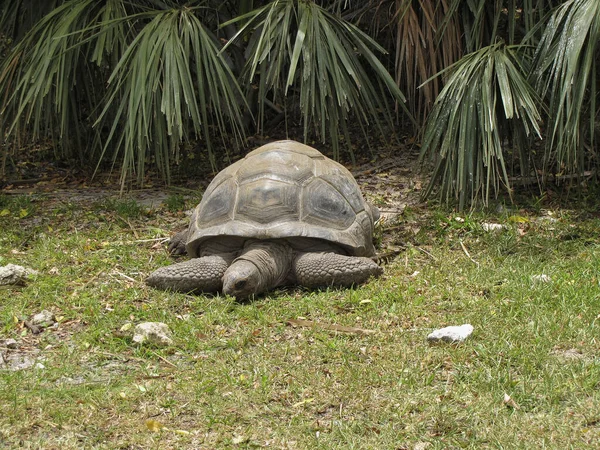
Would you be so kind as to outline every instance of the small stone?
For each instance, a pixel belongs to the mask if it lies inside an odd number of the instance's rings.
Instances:
[[[551,281],[551,277],[545,274],[538,274],[540,275],[535,275],[531,276],[531,281],[535,283],[547,283]]]
[[[558,219],[554,217],[546,216],[540,216],[535,219],[536,222],[541,223],[557,223],[558,221]]]
[[[35,365],[35,359],[27,355],[15,353],[16,354],[9,354],[4,356],[4,364],[8,370],[13,371],[18,371],[28,369]]]
[[[26,284],[27,280],[30,275],[36,275],[38,272],[32,269],[26,268],[25,267],[13,264],[8,264],[8,265],[0,267],[0,286],[14,285],[18,285],[22,286]]]
[[[46,327],[53,325],[55,322],[55,318],[54,314],[46,310],[44,310],[37,314],[36,314],[31,318],[30,323],[37,326]]]
[[[18,347],[18,342],[14,339],[7,339],[3,342],[3,346],[9,349],[17,349]]]
[[[148,343],[160,346],[168,346],[173,344],[173,341],[171,337],[171,332],[166,324],[159,322],[146,322],[137,325],[134,330],[133,341],[139,344]]]
[[[435,330],[427,336],[427,340],[432,343],[441,342],[458,343],[462,342],[468,338],[472,333],[474,329],[473,325],[468,324],[464,324],[460,326],[451,326],[440,329]]]
[[[481,225],[483,230],[489,232],[496,231],[500,231],[506,229],[506,226],[501,224],[493,223],[482,223]]]
[[[424,450],[430,447],[432,443],[428,442],[419,442],[414,445],[413,450]]]
[[[39,362],[37,363],[36,363],[34,367],[37,369],[45,369],[45,365]]]

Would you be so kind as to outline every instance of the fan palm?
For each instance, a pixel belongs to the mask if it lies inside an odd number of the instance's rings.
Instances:
[[[469,54],[447,69],[451,73],[445,86],[436,100],[425,129],[421,156],[430,155],[435,163],[430,183],[423,196],[428,196],[438,181],[441,185],[441,196],[447,201],[456,200],[460,210],[477,199],[487,204],[491,194],[497,194],[503,185],[510,193],[510,188],[503,144],[511,138],[518,147],[532,131],[541,137],[539,126],[540,114],[537,107],[538,101],[536,92],[527,80],[527,70],[522,65],[518,47],[498,43]],[[528,158],[523,154],[527,149],[521,146],[522,161]]]
[[[142,182],[146,162],[153,159],[168,180],[171,162],[178,159],[180,143],[194,139],[202,142],[214,170],[217,164],[214,137],[222,140],[222,149],[243,140],[246,103],[235,74],[243,70],[238,61],[246,44],[248,57],[242,79],[247,87],[256,81],[260,87],[259,128],[263,125],[264,105],[287,97],[287,106],[297,104],[303,118],[305,140],[312,131],[331,142],[337,156],[338,138],[343,132],[350,141],[347,123],[352,117],[368,137],[372,128],[381,133],[394,124],[389,99],[403,103],[404,97],[375,53],[386,52],[373,39],[339,16],[310,1],[274,0],[248,13],[254,2],[186,2],[180,1],[67,0],[59,2],[37,21],[28,21],[30,28],[23,33],[22,11],[36,2],[21,0],[12,4],[4,3],[2,8],[6,33],[11,32],[17,40],[0,69],[0,89],[4,94],[2,113],[3,129],[14,138],[22,135],[34,139],[55,134],[65,157],[76,153],[83,160],[110,158],[122,168],[122,183],[133,173]],[[243,28],[224,50],[222,45],[231,27],[239,25]],[[244,12],[240,17],[220,26],[222,21]],[[239,38],[245,34],[251,35],[247,43]]]
[[[342,133],[350,144],[350,137],[347,126],[350,116],[356,119],[367,141],[371,132],[368,127],[373,124],[377,133],[384,134],[381,116],[388,126],[393,126],[393,115],[389,108],[389,97],[404,107],[404,96],[374,52],[386,53],[384,49],[360,29],[311,1],[276,0],[232,21],[246,21],[236,36],[230,41],[230,45],[238,42],[245,33],[252,32],[247,51],[249,55],[243,77],[246,87],[257,79],[259,111],[259,130],[264,121],[265,103],[282,101],[289,94],[298,100],[304,126],[304,140],[308,139],[309,132],[314,130],[321,139],[328,138],[334,150],[334,157],[338,157],[339,137]]]
[[[542,94],[548,97],[549,107],[547,130],[548,138],[544,158],[546,174],[553,170],[559,175],[566,174],[581,174],[587,169],[597,169],[599,161],[598,153],[594,150],[596,118],[599,112],[597,101],[598,77],[597,73],[600,47],[600,3],[596,0],[570,0],[565,2],[552,14],[536,52],[534,74],[538,88]]]
[[[223,136],[241,137],[243,97],[225,57],[219,53],[220,44],[216,37],[204,24],[216,10],[198,7],[181,7],[175,2],[141,2],[70,0],[54,9],[33,26],[17,44],[7,58],[0,73],[0,87],[5,94],[3,113],[7,130],[15,135],[28,124],[32,139],[58,130],[64,149],[69,150],[68,139],[76,136],[82,124],[96,125],[95,139],[86,138],[91,148],[80,145],[82,159],[98,154],[102,157],[110,147],[113,159],[121,155],[122,183],[130,173],[137,173],[138,181],[143,179],[144,167],[150,152],[167,178],[172,154],[177,159],[178,144],[185,139],[202,138],[214,166],[214,154],[211,143],[211,125]]]

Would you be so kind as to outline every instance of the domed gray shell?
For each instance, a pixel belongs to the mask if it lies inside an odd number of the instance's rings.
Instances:
[[[348,170],[311,147],[294,141],[280,141],[267,144],[251,152],[245,157],[220,172],[209,185],[193,215],[188,238],[187,248],[189,256],[196,256],[203,241],[218,236],[237,236],[261,239],[300,237],[318,238],[339,244],[356,256],[370,256],[376,254],[372,243],[373,219],[370,207],[363,198],[358,185]]]

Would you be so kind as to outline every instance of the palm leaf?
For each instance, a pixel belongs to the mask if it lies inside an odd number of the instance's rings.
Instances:
[[[110,146],[118,129],[123,136],[118,138],[114,156],[123,151],[122,181],[130,171],[137,173],[140,182],[148,150],[161,162],[160,167],[166,170],[163,175],[169,180],[170,155],[174,155],[175,161],[179,158],[178,143],[196,136],[204,139],[213,170],[217,168],[211,137],[213,125],[221,136],[231,136],[239,142],[242,136],[242,116],[243,96],[224,58],[219,55],[220,47],[218,41],[206,28],[191,8],[158,11],[147,13],[151,20],[144,25],[124,52],[109,79],[109,89],[106,105],[99,118],[98,124],[108,118],[112,120],[111,132],[105,146],[105,150]],[[112,109],[117,111],[113,118],[109,117]]]
[[[534,90],[527,80],[526,71],[521,65],[521,59],[517,52],[519,47],[509,46],[499,43],[469,54],[447,69],[451,73],[445,86],[438,97],[426,124],[421,154],[422,159],[428,154],[434,162],[432,178],[423,196],[430,196],[435,186],[440,184],[440,197],[447,202],[455,200],[460,210],[479,199],[487,206],[490,195],[499,193],[503,186],[510,194],[510,186],[506,166],[503,142],[515,133],[527,136],[533,131],[540,137],[539,123],[540,117],[537,106],[539,101]],[[521,154],[521,160],[526,159],[526,148],[516,148]],[[523,140],[513,139],[516,145]]]
[[[367,139],[367,129],[373,126],[383,135],[383,121],[392,127],[393,115],[388,106],[388,97],[398,102],[410,116],[404,105],[404,96],[374,52],[385,53],[384,49],[355,26],[332,14],[312,1],[276,0],[236,20],[248,20],[228,46],[252,30],[248,51],[249,56],[244,76],[247,82],[257,79],[259,90],[259,111],[258,118],[259,130],[264,124],[265,104],[269,103],[269,95],[276,102],[288,96],[297,96],[304,125],[304,139],[308,140],[308,133],[314,131],[322,140],[328,135],[334,151],[334,157],[339,157],[339,135],[344,135],[349,145],[351,140],[346,125],[351,115],[356,118]]]
[[[546,169],[553,167],[557,174],[582,174],[588,165],[598,166],[598,158],[591,152],[586,152],[586,144],[592,144],[594,137],[594,117],[596,113],[595,101],[597,93],[596,65],[600,39],[600,3],[596,0],[570,0],[565,2],[554,12],[547,25],[537,50],[534,63],[535,67],[534,74],[538,87],[544,95],[549,96],[548,137],[544,158]]]

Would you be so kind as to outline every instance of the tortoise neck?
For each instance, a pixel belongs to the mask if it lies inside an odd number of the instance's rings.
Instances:
[[[239,298],[247,297],[253,294],[257,294],[281,285],[286,281],[291,265],[293,253],[292,248],[285,241],[263,240],[251,240],[246,243],[242,252],[233,262],[224,275],[223,279],[224,291]]]

